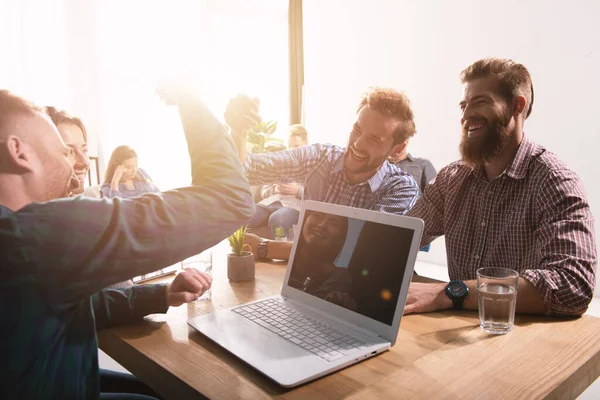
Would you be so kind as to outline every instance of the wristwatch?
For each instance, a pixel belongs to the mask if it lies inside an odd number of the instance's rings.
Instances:
[[[259,260],[263,260],[267,258],[268,248],[267,246],[270,241],[271,240],[264,239],[258,244],[257,249],[257,257]]]
[[[463,309],[464,300],[469,294],[469,290],[465,283],[459,280],[454,280],[449,282],[446,286],[445,290],[445,294],[452,300],[453,304],[453,309],[459,310]]]

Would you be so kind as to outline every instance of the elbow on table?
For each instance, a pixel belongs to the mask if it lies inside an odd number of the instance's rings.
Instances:
[[[550,308],[549,315],[571,317],[575,317],[583,315],[587,310],[593,298],[593,286],[585,293],[580,293],[574,294],[574,297],[570,297],[568,301],[558,299],[554,299],[554,301]]]

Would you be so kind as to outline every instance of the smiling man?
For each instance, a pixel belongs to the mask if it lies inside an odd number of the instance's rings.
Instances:
[[[319,201],[404,215],[414,204],[418,195],[418,188],[414,178],[386,161],[390,155],[402,151],[407,141],[416,132],[409,100],[404,94],[391,89],[376,88],[365,94],[359,104],[357,118],[351,131],[346,148],[328,144],[317,144],[275,153],[261,154],[247,154],[246,137],[248,129],[259,122],[258,102],[241,95],[231,100],[226,110],[225,117],[251,185],[279,183],[286,179],[304,183],[304,199]]]
[[[442,169],[408,215],[424,219],[425,225],[421,247],[445,234],[450,284],[411,283],[405,313],[426,312],[450,308],[477,309],[476,270],[483,267],[503,267],[519,271],[517,312],[559,315],[579,315],[585,312],[593,296],[597,258],[593,218],[579,178],[553,154],[528,139],[523,132],[524,123],[531,113],[534,97],[531,75],[524,66],[511,60],[492,58],[477,61],[462,72],[463,94],[460,102],[462,133],[460,148],[462,159]]]

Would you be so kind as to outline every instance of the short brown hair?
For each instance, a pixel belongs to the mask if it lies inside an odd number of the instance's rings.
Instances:
[[[0,90],[0,135],[2,135],[4,128],[4,124],[8,117],[17,114],[24,114],[33,115],[37,112],[43,112],[43,110],[39,107],[25,99],[7,90]]]
[[[292,137],[297,136],[295,137],[300,137],[304,142],[308,142],[308,133],[304,126],[300,124],[294,124],[289,127],[289,136]]]
[[[534,100],[534,91],[531,77],[529,72],[525,66],[510,59],[496,58],[486,58],[477,61],[461,72],[460,77],[462,84],[479,78],[490,77],[495,77],[498,81],[498,85],[500,93],[507,101],[512,101],[518,96],[526,97],[527,107],[524,118],[528,118],[531,113]]]
[[[393,117],[400,121],[399,125],[394,133],[394,141],[396,144],[404,142],[414,135],[416,131],[414,120],[414,116],[410,106],[410,99],[403,93],[390,88],[383,88],[375,87],[364,93],[358,108],[358,112],[367,106],[382,113]]]
[[[87,144],[88,135],[87,137],[87,131],[81,119],[77,117],[71,115],[65,111],[56,108],[51,106],[46,106],[45,109],[46,114],[48,115],[56,126],[60,124],[71,124],[77,126],[81,130],[83,134],[84,140]]]

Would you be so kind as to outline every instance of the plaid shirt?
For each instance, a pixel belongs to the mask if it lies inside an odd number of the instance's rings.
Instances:
[[[193,186],[160,194],[150,194],[134,199],[96,199],[81,197],[31,204],[15,212],[0,205],[0,330],[2,337],[0,344],[0,389],[4,399],[93,399],[99,397],[99,385],[95,315],[99,328],[141,317],[147,313],[166,310],[164,286],[136,287],[118,290],[101,290],[109,285],[171,265],[216,244],[248,220],[254,211],[251,195],[233,144],[223,127],[201,104],[180,105],[192,164]]]
[[[486,267],[504,267],[516,270],[538,290],[549,314],[562,315],[576,315],[584,313],[593,296],[597,258],[593,218],[579,178],[553,154],[524,138],[513,162],[501,175],[491,181],[487,181],[483,168],[472,169],[459,161],[443,168],[408,215],[425,220],[425,229],[421,245],[425,245],[439,236],[445,235],[450,279],[475,280],[477,268]]]
[[[263,154],[249,154],[245,167],[251,185],[278,183],[287,180],[304,182],[304,199],[312,200],[396,214],[405,214],[415,203],[419,193],[416,182],[412,176],[402,171],[386,161],[378,171],[367,181],[353,186],[347,181],[343,169],[344,148],[328,144],[316,144],[280,152]]]

